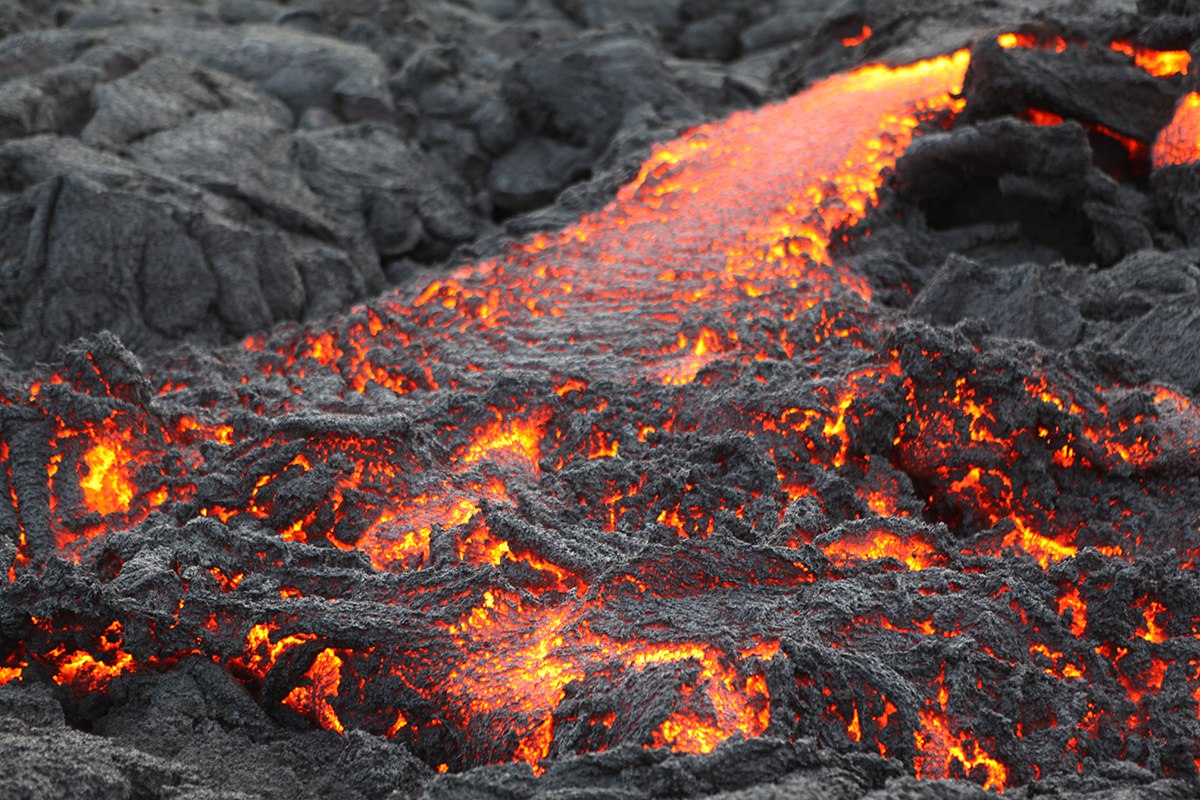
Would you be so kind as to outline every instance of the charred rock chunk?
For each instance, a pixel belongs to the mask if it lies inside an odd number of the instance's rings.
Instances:
[[[386,82],[386,72],[378,56],[365,48],[329,38],[272,26],[245,25],[237,27],[196,30],[166,26],[142,26],[130,30],[126,37],[154,46],[162,51],[178,54],[241,78],[282,101],[297,115],[311,108],[332,108],[347,122],[389,115],[392,105]]]
[[[1164,225],[1175,233],[1192,248],[1200,244],[1200,164],[1165,165],[1156,170],[1150,178],[1155,208]]]
[[[604,154],[620,128],[633,116],[646,116],[667,127],[698,121],[696,105],[677,85],[659,57],[644,40],[626,34],[594,33],[564,42],[539,45],[516,64],[504,83],[504,95],[519,111],[527,133],[557,142],[521,146],[522,150],[503,155],[493,167],[492,186],[498,190],[496,201],[501,210],[512,212],[528,209],[551,197],[581,175],[584,168]],[[550,157],[532,179],[521,175],[531,162]]]
[[[82,65],[64,65],[47,69],[25,78],[10,80],[0,85],[0,142],[8,139],[46,133],[76,133],[90,115],[90,93],[103,76],[99,69]]]
[[[1083,321],[1079,311],[1061,288],[1078,280],[1078,271],[1064,265],[1053,267],[1028,264],[1010,267],[986,266],[958,257],[951,257],[912,303],[908,313],[938,325],[951,326],[967,318],[985,319],[992,334],[1008,337],[1030,339],[1046,346],[1061,349],[1069,347],[1078,341],[1083,331]]]
[[[1018,47],[1005,49],[992,37],[986,37],[975,45],[963,90],[967,100],[966,115],[972,119],[984,119],[1004,115],[1018,115],[1030,108],[1051,112],[1063,117],[1093,123],[1145,143],[1150,142],[1171,117],[1179,90],[1172,83],[1156,80],[1107,48],[1065,48],[1061,53],[1053,49]]]
[[[446,255],[452,246],[472,238],[483,230],[483,223],[467,206],[461,189],[439,172],[439,163],[399,137],[394,131],[378,126],[367,125],[336,130],[306,132],[297,136],[298,158],[304,180],[320,200],[322,207],[335,211],[370,241],[384,260],[411,253],[429,260]]]
[[[1015,252],[1035,246],[1077,263],[1097,262],[1104,266],[1152,244],[1148,204],[1139,193],[1121,185],[1092,165],[1093,151],[1083,128],[1073,123],[1041,127],[1010,119],[1001,119],[919,139],[897,163],[895,182],[902,197],[915,199],[930,227],[938,231],[960,230],[994,245],[1015,240]]]
[[[199,114],[227,110],[236,110],[262,116],[283,125],[290,125],[293,116],[281,102],[226,73],[208,69],[176,55],[166,54],[151,59],[129,75],[95,88],[92,100],[95,110],[80,138],[91,146],[120,152],[128,145],[147,136],[176,127]]]

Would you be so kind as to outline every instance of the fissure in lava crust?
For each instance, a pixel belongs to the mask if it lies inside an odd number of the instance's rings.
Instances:
[[[815,738],[824,748],[884,755],[921,777],[964,777],[996,790],[1110,761],[1134,761],[1161,775],[1195,779],[1200,758],[1200,596],[1196,581],[1200,417],[1190,399],[1168,385],[1131,385],[1106,377],[1105,364],[918,322],[872,300],[871,282],[837,257],[849,240],[870,235],[869,215],[890,172],[915,136],[954,126],[970,55],[964,51],[901,67],[870,66],[822,81],[787,102],[700,127],[658,148],[612,204],[558,233],[539,235],[413,292],[397,292],[320,326],[282,329],[233,349],[136,361],[110,336],[68,348],[58,365],[4,387],[1,524],[12,533],[5,604],[22,611],[0,622],[0,682],[53,682],[86,713],[136,681],[199,660],[220,665],[280,722],[392,737],[442,771],[520,760],[539,772],[557,757],[627,745],[706,754],[733,737]],[[1200,102],[1189,94],[1157,145],[1105,129],[1155,168],[1193,160]],[[1181,95],[1186,54],[1152,53],[1120,41],[1112,46]],[[1001,47],[1060,46],[1013,33]],[[1025,118],[1053,126],[1062,117],[1033,107]]]

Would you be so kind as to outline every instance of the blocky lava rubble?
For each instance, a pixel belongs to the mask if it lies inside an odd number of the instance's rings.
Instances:
[[[0,42],[0,113],[21,107],[3,144],[5,242],[7,354],[0,394],[0,790],[5,796],[158,797],[769,798],[1192,797],[1200,783],[1200,430],[1196,254],[1200,191],[1200,102],[1190,70],[1200,24],[1189,3],[1110,4],[1082,17],[1067,4],[1030,20],[1019,7],[907,9],[871,2],[754,11],[752,5],[494,1],[458,6],[379,4],[372,29],[355,2],[291,10],[271,29],[269,3],[211,8],[226,24],[210,33],[187,32],[203,15],[147,21],[148,7],[78,8],[59,30],[35,31],[36,3],[11,15],[32,29]],[[511,56],[503,90],[488,90],[468,46],[411,47],[388,29],[418,19],[442,39],[452,22]],[[773,91],[794,97],[663,137],[662,132]],[[486,156],[473,163],[452,123],[477,112],[488,121],[468,130]],[[413,139],[398,132],[399,100],[418,103]],[[415,269],[469,240],[452,266]]]

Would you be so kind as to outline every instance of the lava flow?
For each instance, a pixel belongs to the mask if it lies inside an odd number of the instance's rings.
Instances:
[[[438,770],[521,760],[539,772],[557,757],[627,745],[705,754],[732,737],[814,738],[824,747],[896,758],[919,777],[965,777],[998,790],[1106,760],[1130,760],[1167,775],[1197,778],[1200,743],[1200,596],[1194,575],[1200,540],[1194,496],[1200,418],[1190,399],[1168,386],[1124,386],[1056,353],[919,324],[872,300],[872,284],[837,256],[867,229],[881,186],[915,136],[955,124],[968,51],[900,67],[870,66],[817,83],[787,102],[700,127],[658,148],[607,208],[409,292],[398,292],[316,327],[279,329],[227,350],[136,360],[109,335],[70,347],[53,369],[3,385],[4,556],[11,564],[0,631],[0,680],[55,683],[77,699],[105,694],[196,660],[220,664],[279,722],[393,737]],[[1192,160],[1197,95],[1188,95],[1153,155],[1155,166]],[[1188,65],[1120,42],[1113,48],[1166,82]],[[1001,45],[1036,47],[1015,35]]]

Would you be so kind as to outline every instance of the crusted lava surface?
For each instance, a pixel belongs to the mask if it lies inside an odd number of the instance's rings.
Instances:
[[[276,329],[222,350],[183,349],[137,358],[109,333],[77,341],[48,366],[5,370],[0,418],[0,561],[0,669],[9,753],[65,748],[103,772],[137,771],[159,794],[216,775],[234,752],[319,763],[365,796],[409,796],[693,796],[780,782],[779,792],[971,797],[984,790],[1102,792],[1120,784],[1133,796],[1187,796],[1200,778],[1199,415],[1194,368],[1161,338],[1193,336],[1187,314],[1147,320],[1168,302],[1189,308],[1198,274],[1191,262],[1200,102],[1187,88],[1188,53],[1036,29],[985,35],[968,49],[901,66],[867,66],[816,82],[787,101],[696,128],[658,147],[609,204],[561,230],[527,237],[487,259],[317,323]],[[60,702],[72,726],[110,737],[93,740],[52,722]],[[1136,314],[1124,294],[1140,287],[1146,307]]]

